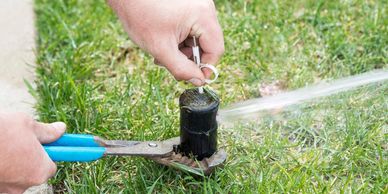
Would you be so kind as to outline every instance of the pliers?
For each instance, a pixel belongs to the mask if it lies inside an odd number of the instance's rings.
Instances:
[[[226,151],[220,150],[212,156],[201,161],[197,161],[182,155],[178,152],[180,141],[180,137],[176,137],[161,141],[134,141],[112,140],[105,140],[97,136],[82,134],[64,134],[63,136],[54,142],[48,144],[44,144],[43,147],[51,159],[56,162],[88,162],[96,160],[108,155],[131,156],[139,156],[148,158],[164,165],[171,166],[197,174],[202,175],[208,175],[218,166],[224,162],[226,158]]]
[[[43,145],[45,150],[53,161],[82,162],[93,161],[107,155],[122,155],[133,156],[156,157],[161,157],[170,155],[173,151],[174,145],[179,145],[180,142],[179,137],[173,138],[163,141],[133,141],[111,140],[105,140],[97,136],[82,134],[64,134],[63,136],[54,142]]]

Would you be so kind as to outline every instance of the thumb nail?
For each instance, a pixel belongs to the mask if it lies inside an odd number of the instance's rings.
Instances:
[[[197,78],[193,78],[187,81],[189,81],[189,82],[196,86],[202,86],[203,85],[203,81]]]
[[[57,130],[61,131],[65,131],[66,129],[66,124],[62,122],[53,122],[55,123],[51,123],[51,126]]]

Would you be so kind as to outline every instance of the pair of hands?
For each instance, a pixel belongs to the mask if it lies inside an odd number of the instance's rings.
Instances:
[[[211,72],[206,69],[200,70],[196,64],[191,60],[193,43],[192,36],[199,37],[199,43],[201,47],[201,62],[215,65],[224,52],[224,45],[222,31],[217,20],[214,3],[210,0],[153,0],[141,1],[130,0],[126,1],[114,0],[107,0],[122,22],[124,28],[133,41],[155,58],[155,63],[165,67],[178,80],[188,81],[197,86],[204,85],[204,79],[210,77]],[[64,132],[67,126],[61,122],[47,124],[34,121],[31,117],[21,113],[5,114],[0,114],[0,192],[15,193],[21,193],[28,187],[46,182],[56,171],[56,165],[50,159],[40,144],[56,141]]]

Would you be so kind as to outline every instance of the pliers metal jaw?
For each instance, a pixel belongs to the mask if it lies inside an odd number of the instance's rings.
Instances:
[[[205,175],[209,175],[214,171],[216,167],[220,167],[225,161],[227,156],[226,152],[222,149],[221,149],[216,152],[210,157],[208,158],[204,158],[200,161],[196,160],[191,157],[185,156],[178,152],[173,152],[169,155],[164,157],[152,157],[150,158],[158,163],[175,168],[185,171],[187,171],[194,174],[202,176]]]
[[[218,151],[212,156],[199,161],[190,158],[179,153],[177,148],[180,143],[180,137],[171,138],[163,141],[134,141],[112,140],[105,140],[96,136],[81,134],[65,134],[55,142],[43,145],[45,150],[51,159],[57,162],[61,161],[70,162],[88,162],[97,160],[107,155],[126,156],[139,156],[151,159],[161,164],[184,170],[200,175],[209,175],[213,171],[215,167],[220,166],[226,159],[226,153],[222,150]]]

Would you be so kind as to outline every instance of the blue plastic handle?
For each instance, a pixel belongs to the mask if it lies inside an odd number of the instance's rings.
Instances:
[[[82,147],[100,147],[100,145],[95,141],[95,137],[93,135],[79,134],[64,134],[64,135],[54,142],[48,144],[44,144],[44,146],[63,146]]]
[[[105,154],[106,148],[101,146],[95,141],[95,137],[93,135],[79,134],[65,134],[54,142],[47,144],[43,145],[45,150],[49,156],[52,160],[57,162],[61,161],[72,162],[87,162],[96,160],[100,158]]]
[[[47,153],[52,160],[56,162],[64,161],[67,162],[88,162],[96,160],[104,156],[104,154],[106,150],[106,148],[102,147],[80,147],[58,146],[44,146],[44,148]]]

